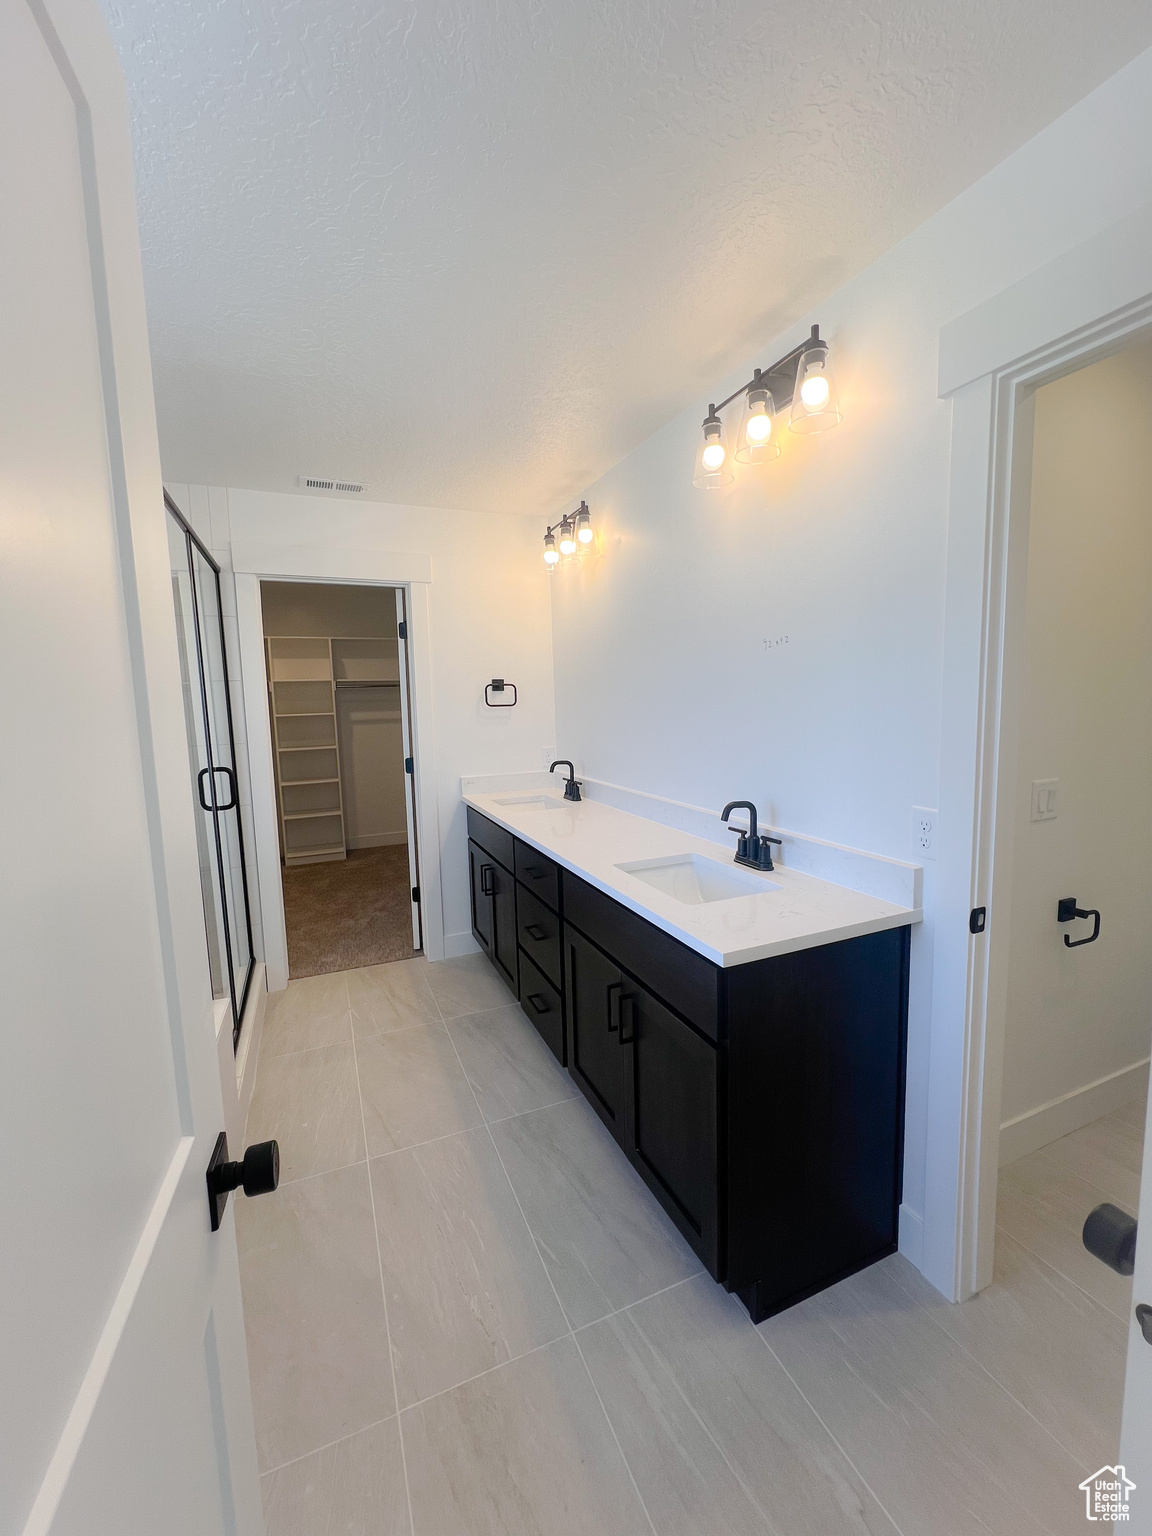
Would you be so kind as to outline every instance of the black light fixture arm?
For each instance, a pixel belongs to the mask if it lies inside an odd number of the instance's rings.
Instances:
[[[776,411],[791,401],[795,383],[796,369],[802,354],[816,346],[823,345],[818,325],[813,325],[808,339],[764,370],[756,369],[753,378],[723,401],[710,406],[710,414],[717,414],[742,395],[753,388],[762,387],[769,390]]]
[[[546,527],[546,536],[554,533],[566,523],[572,525],[581,512],[590,515],[586,502],[582,500],[579,507],[573,513],[567,513],[555,524]]]

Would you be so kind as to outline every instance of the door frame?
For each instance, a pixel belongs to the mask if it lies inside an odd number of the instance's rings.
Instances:
[[[267,687],[260,582],[266,580],[332,585],[376,586],[404,590],[408,626],[409,704],[416,808],[418,868],[424,953],[430,961],[445,958],[439,855],[440,843],[438,822],[430,656],[429,592],[431,572],[414,574],[412,555],[380,556],[370,578],[358,571],[320,573],[304,569],[307,559],[265,562],[270,568],[251,570],[254,560],[237,567],[235,540],[233,546],[240,659],[248,740],[256,869],[262,916],[265,966],[268,992],[280,991],[288,984],[288,960],[276,796]]]
[[[962,1301],[990,1283],[992,1277],[1008,971],[1008,917],[1011,896],[1018,701],[1021,686],[1034,394],[1040,386],[1152,337],[1152,206],[1147,206],[1051,262],[941,330],[938,394],[953,403],[940,751],[938,885],[928,1101],[923,1271],[945,1296]],[[971,935],[969,916],[980,905],[987,909],[986,929]]]

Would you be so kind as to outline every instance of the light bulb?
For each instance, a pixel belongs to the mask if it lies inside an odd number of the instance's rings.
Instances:
[[[822,372],[811,372],[805,378],[801,386],[801,398],[805,406],[809,409],[815,411],[822,409],[827,403],[830,391],[828,381]]]
[[[768,441],[772,430],[772,422],[770,417],[763,413],[762,408],[760,412],[750,415],[746,424],[745,433],[747,440],[751,443],[759,445]]]
[[[718,470],[723,464],[726,455],[724,445],[718,442],[711,442],[706,445],[701,456],[701,462],[706,469],[712,471]]]
[[[568,556],[576,552],[576,543],[572,526],[567,517],[562,520],[560,532],[559,549],[561,555]]]
[[[553,566],[559,561],[560,557],[559,553],[556,548],[555,539],[552,533],[550,532],[545,535],[544,544],[544,557],[545,563],[549,566]]]
[[[577,535],[579,541],[586,545],[592,542],[594,536],[593,531],[589,523],[585,522],[579,527]]]

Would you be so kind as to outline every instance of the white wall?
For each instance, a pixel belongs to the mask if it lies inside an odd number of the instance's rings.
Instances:
[[[1152,347],[1144,345],[1042,387],[1036,396],[1025,625],[1025,677],[1022,700],[1013,864],[1009,989],[1002,1108],[1004,1155],[1017,1155],[1096,1117],[1099,1093],[1080,1092],[1119,1073],[1114,1091],[1130,1096],[1143,1088],[1143,1071],[1123,1072],[1148,1058],[1152,1020],[1152,725]],[[1062,936],[1080,939],[1090,934],[1090,924],[1057,925],[1056,901],[1069,894],[1102,912],[1101,936],[1093,946],[1069,951]],[[1031,783],[1058,777],[1057,819],[1031,821]]]
[[[433,719],[430,723],[435,743],[436,783],[417,783],[417,793],[432,793],[437,813],[446,953],[461,954],[476,948],[470,934],[465,815],[460,796],[460,776],[538,768],[555,741],[548,577],[540,558],[540,530],[535,522],[517,517],[348,501],[294,494],[212,489],[210,502],[228,515],[228,546],[214,545],[214,552],[231,570],[231,539],[243,540],[245,567],[259,574],[264,551],[280,575],[285,550],[300,549],[301,569],[308,568],[308,550],[324,549],[326,576],[355,580],[387,553],[401,551],[430,561],[429,597]],[[484,707],[484,683],[498,675],[517,683],[520,702],[515,709],[494,710]]]
[[[910,807],[936,805],[951,407],[936,396],[940,326],[1152,200],[1152,52],[1137,60],[780,337],[732,365],[707,393],[585,492],[600,531],[597,555],[585,568],[554,577],[553,614],[558,748],[594,777],[701,805],[750,796],[774,823],[896,857],[911,857]],[[695,491],[689,482],[707,398],[721,398],[798,341],[817,320],[832,344],[845,419],[833,433],[808,440],[786,434],[783,458],[719,492]],[[917,1258],[917,1218],[923,1210],[934,867],[925,878],[926,923],[914,936],[905,1183],[905,1248]]]

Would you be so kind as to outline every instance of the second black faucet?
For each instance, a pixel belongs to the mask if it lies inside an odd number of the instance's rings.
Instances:
[[[781,845],[782,839],[765,834],[757,834],[757,812],[754,804],[750,802],[729,802],[724,808],[721,818],[727,824],[730,813],[736,809],[746,809],[749,815],[749,827],[746,832],[739,828],[729,829],[737,833],[738,841],[734,862],[769,873],[774,867],[771,855],[771,844]]]
[[[565,783],[564,798],[577,802],[581,800],[580,787],[580,782],[575,779],[573,763],[569,760],[554,760],[548,772],[552,772],[559,766],[566,766],[569,770],[569,776]]]

